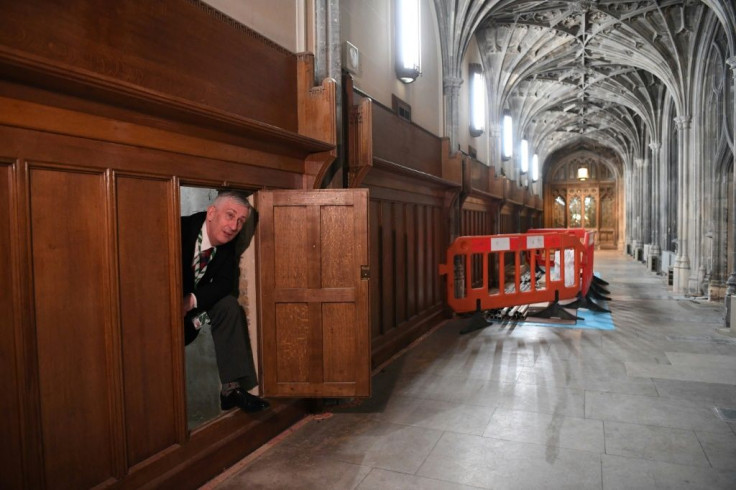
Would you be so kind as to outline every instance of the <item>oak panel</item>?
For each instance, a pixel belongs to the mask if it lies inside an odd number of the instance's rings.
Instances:
[[[407,269],[406,278],[406,293],[407,301],[406,310],[408,319],[412,317],[417,313],[417,266],[418,248],[416,220],[417,205],[411,205],[406,207],[406,242],[407,260],[406,265]]]
[[[307,208],[303,206],[282,206],[274,209],[274,229],[279,230],[280,234],[273,244],[275,255],[280,259],[275,261],[273,279],[275,288],[302,288],[308,286],[309,263],[308,258],[310,248],[307,233]]]
[[[406,261],[407,257],[406,240],[405,213],[405,204],[401,203],[393,203],[393,211],[395,231],[394,260],[394,270],[393,274],[394,280],[395,314],[395,322],[398,326],[407,319],[406,310],[407,300],[406,277]]]
[[[371,199],[369,208],[370,230],[370,287],[371,337],[376,339],[381,333],[382,307],[381,287],[382,281],[382,273],[381,260],[382,254],[381,225],[381,203],[375,199]]]
[[[346,327],[352,323],[356,313],[354,303],[324,303],[322,307],[322,318],[325,326],[323,336],[324,352],[325,356],[324,367],[324,381],[329,383],[342,382],[349,382],[356,379],[358,370],[355,360],[361,358],[356,351],[357,338],[355,329]]]
[[[395,327],[395,297],[394,282],[395,278],[394,271],[395,235],[394,222],[391,202],[383,201],[381,204],[381,246],[382,254],[380,266],[382,270],[381,277],[382,307],[381,330],[381,334],[385,334]]]
[[[276,338],[278,355],[276,359],[277,383],[309,382],[310,350],[311,339],[309,305],[305,303],[296,303],[290,304],[282,303],[275,306],[276,330]]]
[[[15,289],[13,282],[11,254],[12,221],[11,216],[12,175],[13,166],[0,161],[0,292],[0,308],[6,321],[0,322],[0,384],[5,392],[0,399],[0,411],[3,415],[0,419],[0,452],[0,488],[22,488],[22,472],[18,469],[23,467],[22,455],[20,409],[17,377],[16,334],[15,309],[14,305]]]
[[[35,168],[30,171],[30,195],[35,322],[38,349],[43,451],[46,481],[55,488],[87,488],[101,483],[113,476],[112,437],[108,354],[106,332],[109,328],[110,283],[106,275],[108,260],[107,222],[105,211],[105,192],[103,174]]]
[[[117,182],[117,227],[119,254],[120,294],[120,312],[122,336],[125,403],[125,424],[128,464],[133,465],[176,443],[176,392],[174,388],[173,351],[177,348],[172,341],[172,328],[180,323],[171,317],[171,308],[173,291],[170,247],[173,231],[171,204],[171,182],[132,177],[118,177]]]
[[[326,288],[352,287],[356,271],[353,269],[355,262],[353,244],[351,240],[345,240],[345,232],[351,229],[355,218],[352,206],[322,206],[320,214],[321,256],[321,287]]]

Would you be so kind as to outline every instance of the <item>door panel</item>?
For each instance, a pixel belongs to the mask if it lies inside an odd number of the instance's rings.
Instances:
[[[180,394],[176,389],[175,365],[178,360],[172,354],[178,350],[178,345],[173,342],[170,325],[177,323],[171,313],[174,295],[179,296],[172,286],[178,269],[161,257],[174,256],[170,236],[174,225],[171,218],[174,214],[170,208],[172,185],[170,181],[120,175],[117,180],[117,227],[119,252],[120,300],[125,406],[125,423],[128,464],[132,466],[178,442],[176,424],[183,409],[177,402]]]
[[[105,181],[103,173],[69,171],[50,168],[31,168],[30,173],[30,200],[31,216],[34,314],[37,339],[45,479],[50,486],[61,488],[88,488],[102,483],[114,476],[111,394],[110,362],[107,355],[111,290],[107,270],[109,244],[104,232],[108,227],[105,204]]]
[[[318,397],[345,397],[366,396],[370,395],[370,342],[368,296],[369,281],[361,276],[361,266],[368,266],[368,191],[364,189],[350,190],[288,191],[263,191],[258,193],[261,302],[261,357],[263,361],[263,392],[267,396]]]

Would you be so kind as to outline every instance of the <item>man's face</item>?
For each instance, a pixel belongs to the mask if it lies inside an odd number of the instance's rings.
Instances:
[[[223,199],[208,207],[207,212],[207,231],[211,244],[216,247],[227,243],[234,239],[241,230],[248,217],[248,208],[234,199],[229,197]]]

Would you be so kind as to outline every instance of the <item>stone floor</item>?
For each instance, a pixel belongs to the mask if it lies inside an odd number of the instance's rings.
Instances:
[[[310,418],[205,486],[218,489],[459,489],[463,488],[530,489],[736,488],[736,422],[726,421],[736,410],[736,338],[718,333],[723,324],[723,306],[700,299],[673,296],[660,276],[647,272],[644,265],[618,252],[596,252],[596,270],[609,284],[614,331],[495,324],[465,335],[458,335],[466,320],[449,321],[373,377],[373,397],[354,408],[335,409],[330,418]]]

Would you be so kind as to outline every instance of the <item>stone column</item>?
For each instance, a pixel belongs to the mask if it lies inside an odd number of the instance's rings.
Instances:
[[[674,266],[673,292],[677,294],[686,294],[690,273],[690,263],[688,253],[689,223],[689,176],[688,172],[689,142],[691,119],[689,115],[676,117],[675,121],[678,132],[678,207],[677,254]]]
[[[505,169],[503,165],[502,148],[502,126],[500,122],[496,121],[491,121],[489,124],[489,136],[492,147],[492,157],[491,162],[496,168],[497,173],[503,172],[505,176]]]
[[[732,299],[736,298],[736,269],[729,274],[726,284],[727,287],[725,301],[726,306],[725,325],[729,333],[734,332],[734,329],[731,329],[730,321],[731,311],[736,305],[732,306]],[[729,244],[728,256],[732,258],[732,262],[736,268],[736,235],[732,233],[728,238],[728,246]],[[736,94],[736,56],[732,56],[726,60],[732,71],[732,82],[734,86],[734,91]],[[735,97],[733,110],[734,122],[733,126],[734,134],[730,137],[734,143],[732,150],[734,153],[734,161],[736,161],[736,99]],[[733,172],[734,181],[733,186],[734,193],[733,202],[736,203],[736,167]],[[729,219],[732,220],[734,219],[729,212]]]
[[[643,196],[645,195],[644,190],[645,186],[644,177],[644,161],[640,158],[634,158],[634,163],[633,184],[635,191],[633,198],[634,222],[632,250],[633,256],[638,261],[643,255],[643,246],[645,242],[645,236],[643,232],[644,222],[644,215],[643,211],[645,207]]]
[[[459,98],[460,88],[463,82],[462,77],[445,77],[443,80],[443,91],[445,98],[445,135],[450,139],[450,153],[454,154],[458,151],[459,109]]]
[[[652,141],[649,146],[651,150],[650,179],[650,194],[651,198],[649,203],[647,203],[649,209],[650,219],[650,241],[651,245],[647,265],[649,270],[657,272],[661,269],[661,250],[659,244],[659,225],[660,217],[658,211],[658,204],[661,199],[659,191],[659,182],[657,177],[659,166],[659,155],[660,143]]]

